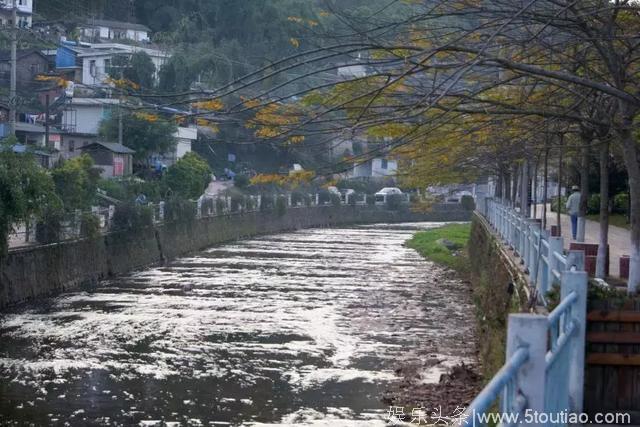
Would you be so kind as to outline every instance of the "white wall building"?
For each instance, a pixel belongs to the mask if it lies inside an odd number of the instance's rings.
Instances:
[[[33,0],[16,0],[18,20],[18,26],[22,28],[29,28],[32,26],[33,4]],[[0,0],[0,25],[5,26],[10,25],[12,20],[12,0]]]
[[[351,176],[354,178],[363,178],[370,177],[377,178],[388,177],[396,175],[398,167],[397,161],[384,158],[376,158],[355,165]]]
[[[62,129],[67,132],[95,135],[99,133],[100,122],[104,119],[109,118],[117,108],[119,104],[119,100],[110,98],[73,98],[67,105],[63,112],[62,125]]]
[[[169,152],[162,154],[156,154],[151,157],[152,163],[160,163],[164,166],[168,167],[174,164],[188,153],[192,151],[192,145],[198,138],[198,131],[197,127],[178,127],[177,131],[174,135],[176,142],[175,147]]]
[[[88,41],[109,40],[116,40],[125,39],[140,42],[150,42],[149,33],[152,31],[146,26],[139,24],[107,20],[91,19],[77,26],[82,38]]]
[[[81,83],[88,85],[95,85],[104,84],[109,76],[108,72],[115,57],[123,55],[131,55],[137,52],[144,52],[148,54],[156,68],[155,78],[157,79],[159,70],[165,63],[170,56],[166,53],[158,50],[114,43],[105,43],[103,44],[91,44],[90,48],[82,49],[77,56],[82,65],[82,74]]]

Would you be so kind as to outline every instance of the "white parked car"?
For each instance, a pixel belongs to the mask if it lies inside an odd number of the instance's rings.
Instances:
[[[341,194],[338,188],[334,186],[331,186],[327,187],[327,189],[330,193],[335,194],[339,196],[341,195]]]
[[[387,201],[387,196],[392,195],[402,195],[403,193],[399,188],[393,187],[385,187],[376,193],[375,196],[376,203],[386,203]]]

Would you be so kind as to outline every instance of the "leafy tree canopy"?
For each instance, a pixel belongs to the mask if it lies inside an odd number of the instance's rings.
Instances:
[[[173,136],[177,130],[177,126],[175,123],[163,120],[156,116],[134,112],[124,114],[123,119],[123,144],[135,151],[134,157],[137,161],[142,163],[146,162],[152,153],[164,153],[171,149],[175,144],[175,137]],[[101,123],[100,132],[101,136],[110,141],[118,141],[119,119],[118,114],[113,114],[112,116]]]
[[[184,198],[191,199],[196,199],[201,196],[210,181],[211,173],[209,166],[205,160],[197,154],[190,152],[180,159],[168,169],[167,173],[164,178],[167,186],[174,192]]]
[[[100,178],[99,171],[93,167],[94,163],[90,156],[83,154],[82,156],[63,162],[63,164],[52,171],[52,177],[55,184],[55,189],[63,204],[65,210],[70,211],[78,209],[88,209],[91,205],[94,199],[98,182]]]
[[[156,68],[150,56],[146,52],[140,51],[129,56],[123,55],[115,57],[108,72],[111,77],[115,79],[124,78],[138,85],[143,89],[150,89],[154,87]]]
[[[40,216],[48,206],[56,204],[56,198],[54,194],[54,185],[50,175],[38,165],[34,158],[28,155],[14,153],[9,147],[17,142],[13,137],[8,140],[5,140],[0,148],[0,253],[5,254],[8,248],[8,236],[14,225],[34,216]]]

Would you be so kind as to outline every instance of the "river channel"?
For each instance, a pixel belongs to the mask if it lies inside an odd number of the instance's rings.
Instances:
[[[401,362],[433,358],[441,361],[424,374],[424,382],[437,381],[444,368],[473,359],[473,317],[468,289],[441,268],[426,261],[413,250],[402,245],[416,230],[437,225],[424,223],[307,230],[255,238],[213,248],[172,262],[166,266],[151,268],[101,283],[96,289],[70,293],[3,314],[0,318],[0,425],[107,425],[179,426],[200,425],[225,426],[385,426],[388,407],[381,399],[384,392],[397,379],[396,370]]]

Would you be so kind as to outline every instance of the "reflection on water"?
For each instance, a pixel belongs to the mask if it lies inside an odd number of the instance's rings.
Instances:
[[[104,283],[95,291],[70,294],[4,316],[0,325],[0,424],[69,425],[209,425],[259,426],[268,425],[367,426],[385,425],[386,408],[380,399],[401,359],[437,357],[448,361],[472,357],[473,344],[464,341],[473,327],[467,293],[456,281],[444,278],[441,271],[401,244],[414,233],[415,226],[381,226],[312,230],[259,238],[214,248],[163,267],[153,268]]]

